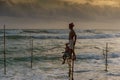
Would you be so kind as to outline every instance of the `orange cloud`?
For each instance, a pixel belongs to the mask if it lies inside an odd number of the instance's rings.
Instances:
[[[88,3],[93,5],[97,5],[102,7],[103,6],[107,6],[116,7],[120,7],[120,0],[63,0],[66,1],[73,3],[85,4]]]

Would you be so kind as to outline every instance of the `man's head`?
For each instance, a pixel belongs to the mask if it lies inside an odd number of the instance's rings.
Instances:
[[[74,25],[75,24],[71,23],[69,25],[69,29],[73,29]]]

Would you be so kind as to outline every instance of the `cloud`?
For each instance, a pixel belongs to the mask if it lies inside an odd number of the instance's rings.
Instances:
[[[63,0],[0,0],[0,21],[1,25],[3,23],[13,24],[11,25],[15,27],[17,26],[21,27],[21,24],[23,27],[24,28],[26,26],[30,27],[31,25],[31,28],[35,26],[39,26],[39,25],[44,27],[55,26],[53,27],[60,26],[66,26],[69,22],[73,21],[74,22],[78,22],[81,26],[83,22],[85,25],[82,26],[86,26],[86,24],[87,23],[89,23],[91,25],[95,25],[93,24],[94,23],[99,26],[100,25],[102,25],[104,29],[104,25],[103,25],[106,21],[109,25],[109,23],[113,23],[117,21],[119,21],[116,23],[119,23],[120,17],[120,7],[115,6],[107,5],[102,6],[104,5],[102,4],[106,2],[104,1],[112,1],[116,3],[117,1],[120,2],[119,0],[78,0],[81,2],[77,2],[77,0],[73,0],[69,1]],[[113,5],[113,3],[108,3],[106,4],[111,4]],[[89,25],[88,24],[87,26],[89,29]],[[90,23],[93,22],[93,23],[92,24]],[[100,23],[101,22],[102,22],[104,23]],[[59,25],[62,24],[64,25]],[[119,4],[118,2],[117,4]],[[22,25],[23,23],[24,25]]]
[[[109,6],[116,7],[120,7],[120,0],[63,0],[65,1],[73,3],[84,4],[88,3],[93,5],[102,6],[100,7]]]
[[[107,2],[105,1],[112,2],[120,2],[119,0],[73,0],[75,1],[71,0],[0,0],[0,15],[2,16],[6,16],[23,17],[35,17],[40,18],[44,20],[48,20],[48,21],[52,19],[56,20],[57,19],[61,20],[65,19],[67,20],[71,19],[76,20],[93,20],[110,19],[114,19],[119,18],[120,11],[119,7],[113,7],[109,5],[104,5],[104,7],[101,7],[100,4],[102,5],[103,4]],[[113,4],[111,3],[106,3],[109,4]],[[79,4],[77,3],[78,1],[79,3]]]

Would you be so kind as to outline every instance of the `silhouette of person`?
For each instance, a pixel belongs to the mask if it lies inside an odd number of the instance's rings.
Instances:
[[[69,33],[69,42],[70,54],[73,54],[73,60],[76,60],[76,57],[74,49],[76,42],[77,36],[73,28],[74,26],[73,22],[72,24],[71,22],[69,25],[70,32]],[[72,57],[72,56],[71,55],[71,57]]]

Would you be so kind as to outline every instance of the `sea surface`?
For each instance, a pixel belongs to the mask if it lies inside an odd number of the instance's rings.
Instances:
[[[8,74],[4,75],[4,39],[3,35],[4,31],[2,28],[0,31],[0,80],[69,80],[68,73],[68,66],[67,62],[63,66],[62,61],[62,56],[65,48],[65,44],[68,42],[68,38],[69,30],[61,29],[6,29],[5,33],[6,35],[6,57],[7,63],[6,61],[7,67],[7,73]],[[77,29],[75,31],[77,35],[77,40],[75,48],[75,51],[77,58],[75,62],[74,71],[74,80],[120,80],[120,30],[94,30],[90,29],[86,30],[81,30]],[[106,47],[106,43],[108,43],[108,72],[105,71],[105,59],[103,53],[105,53]],[[31,70],[31,56],[32,46],[31,41],[33,41],[33,67]]]

